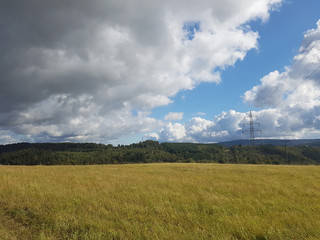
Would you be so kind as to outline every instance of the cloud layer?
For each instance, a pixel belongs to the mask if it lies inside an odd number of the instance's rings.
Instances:
[[[202,82],[220,82],[220,71],[245,57],[249,50],[257,48],[258,33],[254,32],[246,25],[249,21],[258,19],[267,20],[270,13],[282,0],[268,0],[168,1],[126,0],[118,1],[86,0],[72,1],[28,0],[30,1],[5,1],[0,8],[0,27],[2,52],[0,56],[1,83],[0,94],[0,125],[1,137],[0,141],[4,143],[23,140],[34,141],[94,141],[107,142],[125,135],[146,132],[161,126],[164,122],[149,117],[150,112],[154,107],[166,105],[172,102],[172,97],[181,90],[192,89]],[[172,124],[172,129],[179,129],[178,125]],[[183,133],[178,133],[177,138],[183,138]],[[309,61],[315,61],[310,55]]]

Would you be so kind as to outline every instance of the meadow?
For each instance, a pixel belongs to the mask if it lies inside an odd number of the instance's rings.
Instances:
[[[165,163],[159,164],[97,165],[81,166],[0,166],[0,239],[191,239],[253,239],[257,240],[270,239],[320,239],[320,167],[316,166],[231,165],[225,164]]]

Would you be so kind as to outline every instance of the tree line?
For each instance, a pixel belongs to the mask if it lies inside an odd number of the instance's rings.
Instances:
[[[0,164],[5,165],[77,165],[100,164],[150,163],[163,162],[187,162],[210,163],[259,164],[306,164],[320,165],[320,147],[296,146],[276,146],[272,145],[242,146],[241,144],[229,147],[216,144],[178,143],[160,143],[156,141],[146,141],[129,145],[119,145],[117,146],[91,143],[21,143],[5,145],[0,145]]]

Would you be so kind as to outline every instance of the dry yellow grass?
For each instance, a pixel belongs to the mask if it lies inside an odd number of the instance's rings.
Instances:
[[[320,239],[320,168],[315,166],[269,166],[198,164],[141,164],[135,165],[71,166],[0,166],[0,239],[258,239]]]

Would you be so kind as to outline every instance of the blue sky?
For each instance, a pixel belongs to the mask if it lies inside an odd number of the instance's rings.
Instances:
[[[0,57],[1,80],[0,99],[0,144],[19,142],[96,142],[110,144],[128,144],[148,139],[179,142],[217,142],[249,137],[241,133],[243,120],[251,109],[259,119],[262,131],[261,138],[295,139],[300,138],[320,138],[320,2],[316,0],[219,0],[211,1],[203,0],[151,1],[147,0],[73,1],[28,0],[19,2],[6,1],[0,10],[0,30],[2,38],[1,45],[3,53]]]

